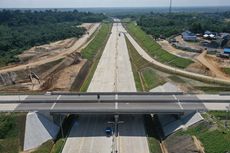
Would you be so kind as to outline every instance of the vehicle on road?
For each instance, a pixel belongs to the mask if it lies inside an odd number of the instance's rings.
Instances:
[[[113,135],[113,129],[111,127],[107,127],[105,130],[106,136],[109,137]]]

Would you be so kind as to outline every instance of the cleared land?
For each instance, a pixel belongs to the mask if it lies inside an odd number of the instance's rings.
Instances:
[[[46,58],[45,58],[41,60],[29,63],[16,66],[14,66],[6,68],[2,68],[0,71],[0,73],[4,73],[9,72],[23,70],[27,69],[29,66],[29,68],[33,67],[47,63],[61,59],[75,52],[80,52],[80,51],[82,48],[87,42],[92,34],[96,31],[100,24],[95,24],[92,28],[87,31],[90,34],[86,34],[84,35],[80,38],[69,48],[61,52],[59,53],[61,54],[56,54],[53,56]]]
[[[175,54],[173,55],[181,57],[183,58],[186,58],[191,60],[193,58],[198,54],[196,53],[188,52],[180,50],[175,48],[166,40],[160,40],[162,41],[157,41],[157,42],[162,48],[163,49],[171,53],[171,54]]]
[[[210,70],[216,77],[228,80],[230,80],[230,79],[221,69],[217,64],[218,63],[214,63],[213,60],[210,60],[210,57],[206,57],[209,55],[207,55],[207,51],[205,51],[199,55],[196,59]]]

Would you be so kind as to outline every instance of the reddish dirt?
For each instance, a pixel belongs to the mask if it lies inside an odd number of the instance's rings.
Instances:
[[[185,58],[189,58],[189,59],[193,58],[198,54],[196,53],[188,52],[178,49],[174,48],[169,42],[165,40],[160,40],[162,41],[157,41],[158,44],[165,50],[171,53],[172,54],[176,55],[177,56]]]
[[[87,43],[89,41],[90,35],[92,35],[95,31],[98,28],[99,24],[94,24],[94,26],[87,32],[91,33],[89,35],[87,34],[77,40],[70,48],[62,50],[60,53],[56,54],[56,53],[49,57],[50,56],[46,57],[46,56],[38,61],[32,61],[26,64],[24,64],[13,66],[8,67],[0,69],[0,73],[12,72],[13,71],[25,70],[25,69],[34,67],[47,63],[61,59],[75,52],[80,52],[80,51]]]
[[[221,69],[216,61],[211,56],[207,55],[207,51],[204,51],[204,52],[200,54],[200,55],[196,57],[196,60],[200,62],[203,65],[215,75],[215,77],[227,80],[230,80],[230,79]]]
[[[59,72],[57,78],[54,82],[50,89],[53,90],[69,91],[71,87],[71,86],[73,83],[79,72],[86,62],[86,60],[82,60],[79,64],[72,65],[68,67],[65,68]]]

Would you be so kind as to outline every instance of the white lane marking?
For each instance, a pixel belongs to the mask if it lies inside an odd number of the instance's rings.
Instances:
[[[115,105],[115,109],[118,109],[118,102],[116,102]],[[118,100],[118,94],[115,95],[115,100]]]
[[[118,94],[115,95],[115,100],[118,100]]]
[[[52,105],[51,109],[53,109],[55,107],[56,103],[56,102]],[[61,97],[61,95],[59,95],[56,100],[57,102]]]
[[[177,99],[178,98],[174,95],[172,96],[176,99],[175,100],[177,100],[178,104],[181,109],[183,109],[183,108],[179,100],[180,99]]]
[[[118,109],[118,103],[116,101],[115,105],[115,109]]]

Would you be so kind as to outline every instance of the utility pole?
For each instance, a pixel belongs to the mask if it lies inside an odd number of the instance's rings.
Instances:
[[[119,126],[118,128],[119,124],[125,123],[123,121],[119,121],[119,115],[114,115],[114,121],[110,122],[112,121],[107,122],[110,124],[113,124],[114,126],[113,141],[113,149],[112,153],[118,153],[119,149],[118,136],[119,138]]]
[[[172,12],[172,0],[170,0],[169,13],[170,15]]]

